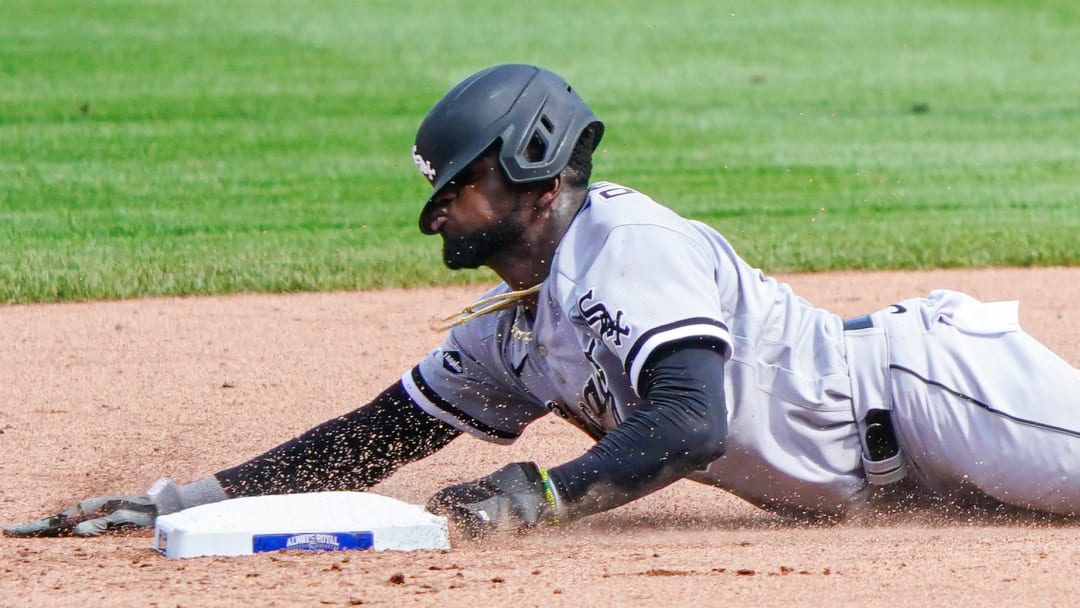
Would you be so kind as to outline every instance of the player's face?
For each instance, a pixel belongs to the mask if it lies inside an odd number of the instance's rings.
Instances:
[[[513,188],[503,175],[494,156],[478,159],[438,193],[434,210],[427,219],[431,230],[443,236],[443,256],[445,265],[450,269],[476,268],[486,263],[521,239],[525,225],[522,211],[528,206],[527,192]]]

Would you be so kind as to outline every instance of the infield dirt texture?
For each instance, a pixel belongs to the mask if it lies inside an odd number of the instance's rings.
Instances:
[[[1080,599],[1080,524],[974,520],[961,513],[946,519],[915,514],[823,527],[789,526],[714,489],[683,481],[633,504],[556,530],[477,543],[455,536],[451,551],[411,553],[279,553],[240,558],[165,559],[151,549],[149,533],[94,539],[0,539],[0,606],[522,606],[918,606],[947,605],[1068,606]],[[439,339],[425,328],[428,318],[470,300],[477,287],[272,296],[255,295],[4,307],[0,316],[0,522],[33,518],[78,498],[103,492],[140,491],[162,474],[185,482],[246,459],[318,423],[367,401],[423,355]],[[1080,268],[1052,268],[803,275],[783,276],[814,303],[845,315],[866,312],[938,286],[962,289],[986,300],[1020,298],[1023,326],[1075,364],[1080,364]],[[552,465],[588,447],[588,439],[560,419],[549,417],[536,422],[518,444],[501,448],[464,436],[427,461],[407,467],[376,490],[399,499],[421,502],[443,485],[484,474],[511,460],[530,459]]]
[[[569,78],[608,124],[594,176],[636,187],[688,216],[714,224],[752,265],[774,272],[1000,266],[1006,269],[784,275],[808,300],[843,315],[859,314],[944,286],[987,299],[1020,299],[1023,326],[1075,365],[1080,364],[1080,23],[1076,0],[770,0],[473,2],[421,0],[2,0],[0,21],[0,525],[39,517],[87,496],[143,490],[160,475],[187,482],[247,459],[311,427],[367,402],[440,341],[427,325],[481,293],[491,273],[449,273],[439,262],[439,241],[418,234],[415,215],[429,191],[408,157],[416,127],[431,104],[462,77],[491,64],[520,61],[542,64]],[[0,540],[0,606],[619,606],[1071,606],[1080,604],[1080,525],[907,514],[828,527],[789,526],[714,489],[682,482],[628,506],[548,532],[478,544],[455,537],[452,551],[408,554],[285,554],[169,561],[150,550],[149,532],[96,539]],[[581,433],[553,417],[538,421],[516,445],[500,448],[465,437],[425,462],[407,467],[375,490],[416,503],[447,484],[483,475],[512,460],[561,463],[590,445]],[[454,281],[473,286],[381,291],[375,289]],[[308,294],[169,298],[241,292]]]

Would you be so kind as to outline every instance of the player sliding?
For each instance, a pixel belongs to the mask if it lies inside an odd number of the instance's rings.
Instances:
[[[411,156],[434,190],[419,216],[420,231],[442,236],[444,263],[451,269],[488,266],[503,280],[480,305],[460,316],[439,347],[370,403],[313,429],[247,462],[184,486],[161,480],[144,496],[87,500],[57,516],[5,529],[7,535],[93,535],[125,526],[150,526],[156,515],[230,497],[371,487],[403,464],[432,454],[464,432],[496,443],[511,443],[529,423],[553,411],[596,439],[595,447],[564,463],[512,463],[483,478],[440,490],[428,505],[473,533],[565,522],[621,505],[684,478],[715,485],[760,507],[791,516],[835,519],[900,497],[911,504],[1002,506],[1069,516],[1080,513],[1080,373],[1020,329],[1014,303],[984,304],[958,292],[939,291],[848,321],[813,306],[742,260],[717,231],[671,211],[629,187],[590,179],[593,154],[605,127],[573,89],[554,73],[532,66],[503,64],[468,77],[435,104],[420,126]]]

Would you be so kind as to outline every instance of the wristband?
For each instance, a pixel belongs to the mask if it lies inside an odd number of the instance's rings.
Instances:
[[[558,493],[553,483],[548,474],[546,469],[539,468],[539,472],[544,489],[544,493],[545,499],[552,511],[551,520],[552,524],[559,524],[559,502]]]
[[[180,511],[183,507],[181,501],[177,484],[171,479],[167,478],[160,478],[153,483],[148,489],[145,494],[155,506],[157,515],[165,515]]]
[[[158,516],[172,513],[195,506],[222,501],[230,498],[214,476],[207,477],[179,487],[172,479],[162,478],[154,482],[146,492],[146,496],[155,504]]]

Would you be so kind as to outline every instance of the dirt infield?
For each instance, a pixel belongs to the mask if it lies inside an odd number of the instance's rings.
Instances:
[[[894,606],[958,605],[1061,606],[1080,603],[1080,524],[973,520],[960,513],[948,520],[909,515],[828,527],[789,526],[714,489],[682,482],[630,505],[553,531],[480,543],[457,538],[450,552],[401,553],[267,554],[242,558],[165,559],[150,549],[149,533],[97,539],[0,539],[0,606],[42,605],[211,606],[423,605],[428,606],[633,606],[735,605]],[[188,481],[242,461],[374,396],[438,342],[427,322],[437,312],[448,312],[480,291],[476,288],[152,300],[0,308],[0,523],[9,524],[42,515],[75,499],[102,493],[141,491],[160,475]],[[958,288],[986,300],[1020,298],[1023,326],[1075,365],[1080,363],[1080,268],[801,275],[783,277],[812,302],[843,315],[859,314],[938,287]],[[464,437],[427,461],[406,467],[376,490],[417,503],[447,483],[478,476],[517,458],[555,464],[588,447],[585,436],[554,417],[539,420],[513,447],[497,447]]]

